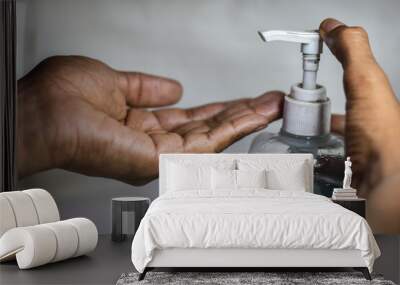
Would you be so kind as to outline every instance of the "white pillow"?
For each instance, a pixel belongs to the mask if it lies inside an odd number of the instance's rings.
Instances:
[[[227,190],[231,191],[236,189],[236,170],[226,169],[220,169],[212,168],[211,174],[212,188],[214,190]]]
[[[304,162],[303,164],[299,164],[288,172],[280,171],[276,169],[268,170],[267,174],[268,186],[269,189],[278,190],[301,191],[307,192],[308,183],[307,181],[304,168],[306,166]]]
[[[247,160],[238,160],[238,166],[239,170],[244,170],[253,171],[266,169],[267,184],[266,188],[274,190],[306,191],[311,188],[310,184],[313,181],[309,181],[307,173],[309,173],[308,165],[305,160],[301,161],[289,159],[283,159],[278,158],[266,160],[261,159]]]
[[[267,188],[267,172],[264,168],[263,170],[256,170],[252,171],[246,170],[236,170],[236,174],[237,188]]]
[[[212,168],[211,175],[212,189],[217,191],[226,190],[230,191],[237,190],[241,188],[267,188],[267,183],[266,170],[250,170],[252,171],[244,170],[238,170],[218,169]]]
[[[179,191],[194,190],[211,189],[211,167],[204,167],[189,165],[191,166],[173,163],[169,163],[168,168],[167,187],[168,191]]]

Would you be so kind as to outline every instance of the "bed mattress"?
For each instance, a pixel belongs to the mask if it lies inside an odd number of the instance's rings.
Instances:
[[[200,196],[197,190],[166,193],[155,200],[142,220],[132,243],[132,261],[136,269],[141,273],[152,259],[156,249],[183,248],[213,249],[224,248],[270,249],[308,249],[359,250],[366,266],[372,271],[374,260],[381,254],[369,226],[364,218],[334,203],[325,197],[311,193],[296,191],[285,191],[258,189],[247,189],[228,193],[224,192],[220,195]]]

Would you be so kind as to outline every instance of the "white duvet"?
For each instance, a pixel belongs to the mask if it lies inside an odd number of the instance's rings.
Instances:
[[[176,248],[231,248],[318,249],[359,249],[367,267],[372,271],[374,260],[381,254],[366,220],[354,213],[332,202],[328,198],[305,192],[249,189],[225,193],[221,193],[219,197],[204,194],[200,197],[197,191],[187,191],[167,193],[155,200],[141,222],[132,244],[132,261],[136,269],[141,273],[152,258],[155,249]]]

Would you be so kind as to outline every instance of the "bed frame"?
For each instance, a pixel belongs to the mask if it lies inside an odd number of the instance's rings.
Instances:
[[[318,268],[319,271],[341,268],[353,268],[354,270],[361,271],[367,280],[372,279],[359,250],[331,250],[309,249],[239,249],[235,248],[217,249],[170,248],[172,249],[156,250],[154,253],[153,259],[139,276],[139,280],[143,280],[147,272],[156,268],[163,269],[169,268],[196,269],[193,271],[213,271],[221,268],[225,271],[255,271],[253,270],[262,271],[276,269],[288,271],[295,269],[305,270]]]
[[[156,269],[169,269],[174,268],[178,269],[198,271],[217,271],[221,268],[228,271],[264,271],[274,269],[283,269],[287,271],[299,269],[309,271],[315,271],[315,269],[324,269],[332,271],[338,268],[352,268],[363,273],[364,277],[368,280],[372,279],[359,250],[340,250],[318,249],[270,249],[228,248],[211,248],[207,249],[187,248],[171,248],[169,249],[156,250],[152,260],[145,269],[139,276],[139,280],[143,280],[148,271]],[[200,164],[212,161],[243,158],[249,159],[252,155],[255,159],[285,159],[290,155],[276,154],[162,154],[160,158],[159,194],[163,194],[166,191],[165,186],[167,177],[167,160],[188,160],[192,163],[196,163]],[[313,193],[313,158],[311,154],[291,154],[290,159],[298,159],[306,162],[309,170],[306,174],[310,182],[308,191]]]

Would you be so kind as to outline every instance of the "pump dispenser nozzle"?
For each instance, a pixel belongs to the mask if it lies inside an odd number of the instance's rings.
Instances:
[[[282,131],[292,134],[302,136],[319,136],[328,134],[330,131],[330,102],[326,95],[326,89],[316,82],[318,68],[319,66],[320,55],[322,52],[322,41],[317,31],[294,31],[273,30],[269,31],[258,32],[262,39],[267,42],[274,41],[282,41],[300,43],[303,57],[303,82],[292,85],[290,94],[285,97]]]
[[[303,75],[302,88],[310,90],[316,89],[317,85],[316,80],[320,56],[322,52],[322,41],[320,37],[318,32],[314,31],[292,31],[274,30],[269,31],[258,32],[260,36],[263,40],[267,42],[272,41],[281,41],[301,43],[301,51],[303,54]]]

